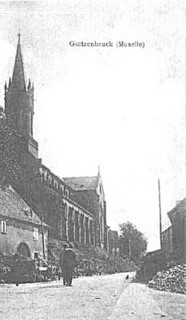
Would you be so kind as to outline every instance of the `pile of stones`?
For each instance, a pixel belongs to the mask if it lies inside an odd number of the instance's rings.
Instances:
[[[186,264],[181,264],[166,270],[160,271],[154,276],[152,280],[148,282],[148,286],[151,288],[158,290],[172,292],[184,294],[186,294]]]

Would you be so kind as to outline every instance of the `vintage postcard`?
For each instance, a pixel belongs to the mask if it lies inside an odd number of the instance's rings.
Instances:
[[[59,1],[0,1],[0,318],[8,320],[102,319],[175,319],[186,320],[186,181],[186,7],[184,1],[168,0],[155,1],[141,0],[63,0]]]

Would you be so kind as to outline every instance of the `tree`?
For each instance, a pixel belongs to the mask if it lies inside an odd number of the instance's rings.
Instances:
[[[140,260],[145,253],[147,249],[147,240],[143,233],[138,230],[137,229],[132,223],[128,221],[119,225],[121,234],[119,239],[120,255],[123,257],[128,256],[129,260],[133,260],[136,264],[138,264]]]

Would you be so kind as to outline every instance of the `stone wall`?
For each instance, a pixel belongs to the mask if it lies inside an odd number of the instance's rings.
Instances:
[[[31,258],[34,258],[34,254],[35,252],[39,254],[39,256],[43,257],[43,249],[42,236],[41,227],[37,226],[38,225],[33,225],[26,223],[19,222],[11,219],[6,218],[7,231],[6,233],[2,233],[0,229],[0,252],[5,255],[8,255],[17,253],[18,248],[20,244],[21,243],[25,243],[28,247],[30,252]],[[45,253],[45,257],[47,260],[48,249],[47,251],[48,243],[48,230],[44,229],[44,235]],[[34,229],[38,229],[38,239],[37,241],[34,237]],[[0,217],[0,221],[2,221],[6,219],[4,217]]]

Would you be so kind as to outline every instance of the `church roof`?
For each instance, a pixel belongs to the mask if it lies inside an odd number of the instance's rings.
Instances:
[[[11,186],[9,186],[4,188],[0,188],[0,215],[5,217],[23,221],[29,223],[31,223],[37,225],[41,225],[41,221],[40,219],[31,209],[25,202],[15,191]],[[44,223],[43,224],[44,226],[48,226]]]
[[[72,188],[72,189],[76,191],[83,190],[95,190],[97,187],[98,182],[98,178],[97,176],[94,176],[90,177],[73,177],[63,178],[63,179],[68,186]]]
[[[15,62],[13,72],[12,80],[12,84],[13,88],[19,89],[20,90],[24,90],[26,86],[25,83],[24,68],[23,63],[23,59],[21,49],[20,37],[20,33],[19,32],[18,37],[17,51],[16,53]]]

